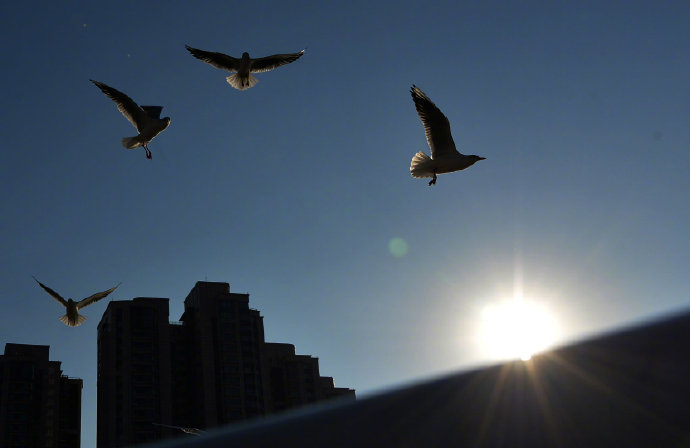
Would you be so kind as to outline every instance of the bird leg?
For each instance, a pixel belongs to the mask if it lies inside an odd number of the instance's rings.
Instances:
[[[147,145],[142,145],[144,148],[146,152],[146,155],[147,159],[152,159],[152,155],[150,150],[149,149]]]
[[[436,183],[437,177],[435,170],[433,174],[433,179],[430,181],[428,185],[430,186]]]

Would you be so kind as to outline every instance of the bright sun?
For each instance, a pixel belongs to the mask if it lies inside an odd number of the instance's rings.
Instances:
[[[535,303],[521,299],[515,299],[510,301],[488,305],[482,310],[481,317],[480,341],[484,355],[500,360],[515,359],[529,360],[531,356],[550,347],[557,339],[557,325],[555,320],[546,308]]]

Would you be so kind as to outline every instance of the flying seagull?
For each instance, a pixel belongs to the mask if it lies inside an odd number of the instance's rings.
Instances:
[[[410,167],[411,175],[415,178],[433,177],[428,186],[436,183],[437,175],[462,170],[485,158],[475,155],[464,155],[458,152],[452,137],[448,119],[438,108],[417,86],[413,85],[411,89],[411,94],[417,111],[423,124],[428,145],[431,153],[431,158],[422,151],[417,152],[412,159]]]
[[[78,302],[76,302],[70,298],[66,300],[53,290],[43,284],[34,277],[33,277],[36,282],[50,295],[61,304],[66,307],[66,314],[58,318],[66,325],[72,327],[78,326],[82,324],[86,321],[86,317],[78,313],[79,310],[105,297],[114,291],[121,283],[108,290],[94,294]]]
[[[175,429],[177,429],[187,434],[200,435],[206,431],[203,431],[203,430],[195,428],[177,426],[157,423],[153,423],[153,425],[170,428]]]
[[[236,74],[231,75],[226,78],[227,82],[233,87],[240,90],[245,90],[254,86],[259,80],[251,74],[269,71],[281,66],[294,62],[304,54],[305,49],[297,53],[283,54],[277,54],[260,58],[251,59],[247,51],[243,53],[241,58],[235,58],[225,54],[217,52],[210,52],[197,49],[185,45],[186,49],[196,58],[213,66]]]
[[[103,83],[91,80],[102,92],[116,103],[118,109],[137,130],[139,135],[132,137],[126,137],[122,139],[122,145],[128,149],[133,149],[141,146],[145,149],[147,159],[152,158],[148,145],[156,136],[167,128],[171,122],[170,117],[160,118],[160,114],[162,110],[163,106],[139,106],[127,95]]]

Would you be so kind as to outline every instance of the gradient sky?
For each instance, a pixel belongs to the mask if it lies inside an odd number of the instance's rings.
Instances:
[[[83,378],[82,447],[96,446],[96,328],[108,301],[157,296],[170,298],[170,319],[179,319],[187,292],[200,280],[230,282],[232,292],[250,293],[250,306],[262,311],[267,341],[294,343],[298,353],[320,357],[321,374],[334,377],[337,386],[356,388],[359,396],[442,372],[488,362],[476,343],[477,321],[484,305],[511,298],[516,291],[548,308],[558,318],[562,342],[688,306],[690,285],[690,30],[689,2],[408,2],[197,2],[131,2],[10,2],[0,16],[3,196],[0,343],[48,344],[66,375]],[[466,171],[440,176],[434,188],[408,174],[413,154],[428,147],[408,89],[417,84],[448,117],[459,151],[487,157]],[[130,95],[139,104],[162,105],[172,125],[151,143],[152,162],[140,150],[125,151],[119,140],[136,132],[89,79],[101,81]],[[183,45],[239,56],[308,51],[293,64],[257,76],[260,83],[243,93],[228,86],[223,72],[191,57]],[[89,321],[72,329],[57,321],[63,310],[33,282],[31,274],[66,297],[79,299],[123,282],[110,297],[83,310]],[[395,255],[388,249],[393,237],[406,241],[407,253]]]

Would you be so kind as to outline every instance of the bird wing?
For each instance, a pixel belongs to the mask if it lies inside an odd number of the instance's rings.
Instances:
[[[103,93],[116,103],[118,109],[133,126],[140,132],[145,128],[149,121],[149,115],[140,107],[127,95],[103,83],[91,80]]]
[[[56,300],[64,306],[67,307],[67,301],[56,292],[43,284],[34,277],[32,276],[37,283],[50,295]]]
[[[151,118],[156,119],[160,119],[160,115],[162,111],[163,107],[161,106],[144,106],[142,105],[141,107],[144,112]]]
[[[426,137],[431,153],[431,158],[445,157],[459,154],[456,148],[451,134],[450,125],[448,119],[432,101],[417,87],[414,84],[411,89],[411,93],[416,109],[424,127]]]
[[[253,73],[259,73],[269,71],[281,66],[294,62],[304,54],[305,50],[303,50],[297,53],[283,54],[278,54],[260,58],[253,59],[251,60],[250,71]]]
[[[114,291],[118,287],[119,287],[121,283],[117,283],[119,284],[108,290],[94,294],[82,300],[77,303],[77,308],[78,310],[87,306],[105,297]]]
[[[156,423],[152,423],[153,425],[165,427],[179,430],[189,434],[199,435],[205,431],[203,431],[197,428],[185,427]]]
[[[210,52],[193,48],[185,44],[186,49],[196,58],[217,68],[233,72],[239,70],[241,59],[235,58],[225,54],[217,52]]]

